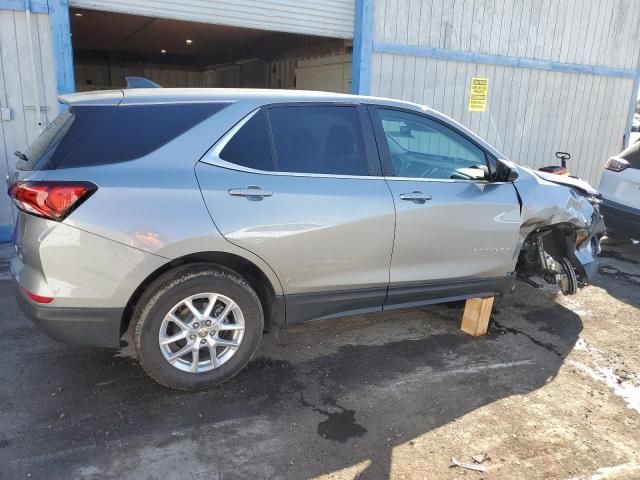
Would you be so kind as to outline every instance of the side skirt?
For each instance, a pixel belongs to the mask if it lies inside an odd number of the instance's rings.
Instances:
[[[477,297],[485,297],[497,295],[505,295],[510,292],[515,278],[514,274],[503,277],[483,279],[475,279],[461,280],[444,283],[434,283],[414,285],[395,285],[389,287],[387,298],[382,310],[389,310],[414,307],[424,305],[443,303]]]
[[[339,316],[362,314],[382,311],[382,307],[387,291],[387,287],[378,287],[378,288],[309,293],[285,295],[286,313],[286,324],[289,325],[303,322],[308,320],[328,318]]]
[[[434,283],[415,285],[395,285],[387,288],[383,287],[367,289],[360,289],[285,295],[286,313],[286,326],[311,320],[363,314],[430,304],[442,303],[476,297],[491,296],[498,294],[503,295],[509,293],[515,278],[512,274],[504,277],[485,279],[461,280],[444,283]]]

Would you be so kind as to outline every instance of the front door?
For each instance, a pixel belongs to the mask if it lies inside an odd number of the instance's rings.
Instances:
[[[313,104],[273,106],[255,112],[232,130],[198,165],[196,172],[206,203],[219,230],[231,242],[257,255],[270,265],[281,281],[287,307],[287,322],[327,316],[340,311],[380,310],[386,294],[394,230],[394,206],[388,187],[380,174],[370,125],[360,121],[367,118],[366,110],[352,105]]]
[[[490,162],[486,152],[454,127],[427,115],[398,109],[371,107],[371,112],[383,161],[383,169],[394,200],[396,211],[395,239],[390,274],[389,304],[401,304],[420,303],[424,300],[459,296],[465,293],[490,293],[509,277],[515,268],[520,222],[520,207],[515,188],[511,183],[488,181]]]

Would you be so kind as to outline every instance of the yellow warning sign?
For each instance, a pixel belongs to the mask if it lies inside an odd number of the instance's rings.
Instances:
[[[471,80],[469,103],[469,111],[474,112],[484,112],[486,108],[486,104],[488,92],[488,79],[486,78],[473,77]]]

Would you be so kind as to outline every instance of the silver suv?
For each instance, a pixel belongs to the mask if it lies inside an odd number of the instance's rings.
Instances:
[[[605,228],[597,208],[597,192],[578,180],[535,172],[506,161],[501,153],[452,119],[423,106],[387,99],[295,91],[134,89],[64,96],[60,98],[68,107],[20,157],[8,191],[19,211],[13,237],[16,255],[12,262],[18,301],[25,313],[51,337],[75,344],[117,347],[124,332],[132,333],[139,361],[148,374],[163,385],[180,389],[196,389],[218,384],[237,374],[255,353],[263,332],[310,319],[347,315],[508,293],[517,273],[533,282],[556,283],[565,294],[573,293],[596,272],[599,238]]]

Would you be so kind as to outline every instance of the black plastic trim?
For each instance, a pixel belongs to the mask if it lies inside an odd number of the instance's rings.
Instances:
[[[477,297],[492,296],[497,294],[506,295],[511,289],[515,278],[512,274],[502,277],[479,279],[468,279],[445,282],[435,282],[423,284],[399,285],[390,286],[383,310],[402,308],[439,303]]]
[[[120,344],[120,326],[124,308],[81,308],[47,307],[36,304],[25,298],[20,292],[16,290],[16,299],[21,310],[34,324],[50,337],[56,340],[70,344],[114,348],[118,348]]]
[[[301,323],[308,320],[369,313],[400,308],[405,308],[485,296],[504,295],[510,292],[515,278],[514,274],[502,277],[479,279],[468,279],[421,284],[401,285],[373,288],[285,295],[286,309],[286,325]]]
[[[285,295],[286,307],[286,325],[299,323],[308,320],[355,314],[369,313],[381,310],[387,291],[386,286],[377,288],[346,290]]]
[[[636,239],[640,238],[640,210],[605,199],[603,199],[600,209],[603,216],[607,229],[620,234],[629,236]]]

